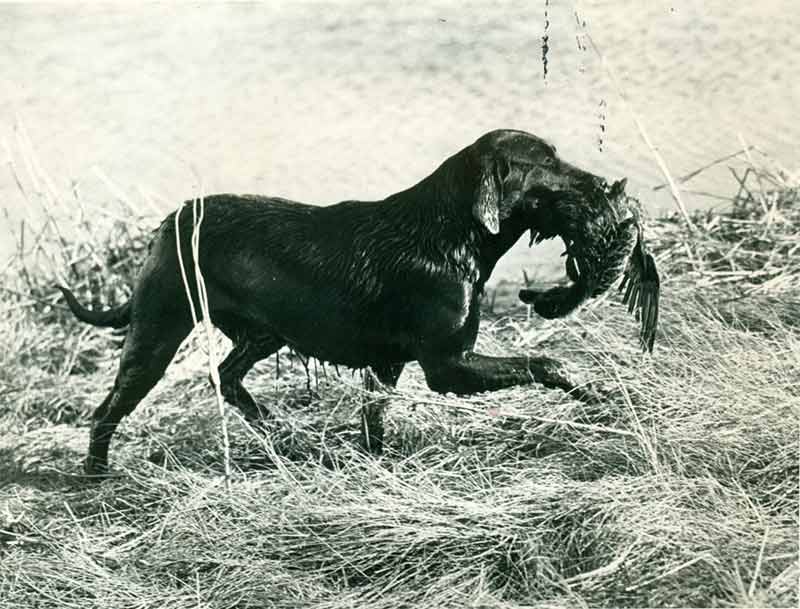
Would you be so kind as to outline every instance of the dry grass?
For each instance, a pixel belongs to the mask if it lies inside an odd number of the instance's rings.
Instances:
[[[760,189],[751,173],[731,212],[694,216],[697,234],[687,240],[677,218],[654,222],[651,239],[665,275],[663,329],[652,358],[637,352],[636,325],[612,295],[564,321],[527,320],[522,306],[485,320],[479,347],[486,354],[546,350],[616,390],[603,406],[587,406],[559,392],[529,387],[464,398],[429,393],[416,366],[410,366],[387,405],[387,455],[375,460],[356,449],[357,413],[363,400],[380,399],[364,390],[359,373],[304,363],[288,351],[259,365],[247,382],[258,400],[274,405],[279,423],[265,436],[232,417],[230,432],[233,471],[230,491],[225,490],[220,416],[206,380],[205,361],[190,339],[158,387],[122,426],[111,455],[119,477],[95,486],[78,476],[91,410],[102,400],[113,375],[120,337],[81,326],[55,305],[51,279],[63,273],[86,300],[109,303],[123,299],[148,239],[135,221],[121,222],[107,215],[88,218],[85,226],[66,223],[58,214],[69,204],[49,204],[49,229],[19,253],[0,294],[0,607],[309,607],[337,609],[347,607],[596,607],[687,606],[792,607],[798,604],[798,434],[800,358],[796,243],[800,243],[796,183]],[[750,270],[732,281],[729,270]]]
[[[722,212],[715,210],[694,213],[693,222],[700,229],[696,235],[687,236],[675,216],[653,223],[652,232],[660,250],[660,259],[673,273],[685,275],[699,288],[706,290],[713,287],[735,288],[740,296],[756,293],[772,295],[796,291],[800,280],[800,174],[792,174],[765,158],[762,166],[750,165],[739,171],[731,169],[739,188],[729,207]]]

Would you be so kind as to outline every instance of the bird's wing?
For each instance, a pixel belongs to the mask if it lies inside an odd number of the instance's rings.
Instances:
[[[640,227],[636,244],[629,258],[619,290],[625,289],[623,303],[628,305],[628,313],[635,313],[636,319],[641,321],[640,342],[643,349],[652,353],[656,334],[659,314],[660,280],[654,259],[651,254],[646,251],[643,241],[641,228]]]

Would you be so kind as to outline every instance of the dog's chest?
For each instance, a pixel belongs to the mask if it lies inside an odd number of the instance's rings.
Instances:
[[[462,282],[454,292],[457,296],[454,300],[452,327],[455,332],[462,329],[467,323],[473,307],[481,294],[477,293],[474,283]]]

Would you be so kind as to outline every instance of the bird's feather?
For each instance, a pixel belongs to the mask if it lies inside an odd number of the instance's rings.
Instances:
[[[660,292],[660,280],[655,261],[650,253],[646,251],[640,227],[636,243],[629,258],[628,263],[618,291],[626,290],[622,302],[628,305],[628,311],[635,314],[637,320],[641,322],[640,339],[641,346],[644,350],[652,353],[658,325]]]

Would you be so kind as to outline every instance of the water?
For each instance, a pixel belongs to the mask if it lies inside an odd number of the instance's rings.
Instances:
[[[575,4],[553,0],[510,4],[438,2],[412,8],[368,2],[110,6],[0,5],[0,133],[13,145],[15,119],[23,121],[42,166],[66,193],[76,181],[85,199],[100,203],[114,198],[91,168],[96,165],[136,202],[145,190],[176,203],[190,196],[200,175],[207,192],[259,192],[325,204],[348,198],[379,198],[410,185],[434,169],[445,157],[497,126],[525,129],[551,139],[566,160],[612,178],[628,175],[631,189],[654,211],[672,206],[667,192],[652,190],[663,178],[594,52],[579,48]],[[615,69],[631,104],[676,176],[740,148],[737,133],[793,168],[800,126],[793,112],[800,104],[800,14],[793,0],[766,2],[597,0],[577,6],[590,34]],[[726,195],[732,190],[729,172],[723,166],[691,182],[686,188]],[[13,219],[20,218],[24,201],[5,166],[0,173],[0,196]],[[548,34],[548,79],[543,78],[541,38]],[[692,208],[717,201],[687,192],[686,199]],[[0,253],[11,248],[7,228],[0,223]],[[518,274],[518,266],[500,271]]]

